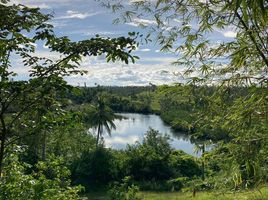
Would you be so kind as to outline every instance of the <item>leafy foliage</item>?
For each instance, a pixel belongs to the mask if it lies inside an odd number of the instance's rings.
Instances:
[[[98,147],[89,152],[89,151],[84,152],[79,159],[73,161],[71,166],[72,172],[72,178],[75,183],[79,183],[89,187],[86,189],[90,189],[90,187],[99,187],[107,185],[112,181],[119,179],[119,160],[116,160],[116,158],[111,150],[100,147]]]
[[[78,192],[83,188],[79,186],[75,187],[71,187],[68,178],[70,174],[69,170],[64,166],[62,158],[58,159],[52,158],[46,162],[40,162],[35,165],[36,170],[30,174],[26,174],[26,170],[29,166],[23,163],[19,162],[17,154],[11,153],[6,161],[8,164],[5,168],[5,173],[0,181],[0,198],[4,200],[13,199],[23,200],[26,199],[38,199],[43,200],[52,199],[50,200],[56,199],[65,200],[69,199],[80,200]]]
[[[139,190],[140,189],[136,186],[130,183],[130,177],[125,177],[122,181],[122,183],[116,183],[109,191],[109,199],[112,200],[139,200],[141,199],[138,194]]]
[[[104,5],[116,12],[120,12],[123,16],[117,22],[128,22],[137,19],[144,19],[154,20],[153,26],[140,24],[141,27],[147,28],[150,34],[155,35],[154,39],[161,45],[162,51],[175,52],[179,53],[178,60],[173,63],[185,68],[178,74],[188,79],[188,84],[196,86],[202,86],[208,91],[200,90],[200,94],[194,93],[188,93],[188,97],[194,101],[193,109],[194,117],[190,119],[194,121],[194,139],[203,139],[223,142],[227,150],[219,156],[229,161],[228,165],[237,166],[229,170],[233,176],[241,177],[241,185],[245,187],[257,185],[265,179],[263,165],[267,164],[267,160],[263,158],[262,154],[267,151],[267,82],[268,53],[267,46],[267,33],[268,21],[267,2],[260,0],[253,1],[249,0],[220,1],[209,0],[205,1],[187,0],[178,1],[174,0],[164,0],[152,1],[148,0],[132,1],[128,6],[116,0],[110,1],[101,0]],[[235,33],[232,39],[215,42],[210,39],[213,32],[231,30]],[[172,123],[182,129],[189,127],[189,121],[180,120]],[[215,90],[210,95],[208,85],[214,86]],[[238,89],[246,92],[242,96]],[[180,91],[173,91],[175,97]],[[182,105],[174,105],[179,108]]]
[[[1,142],[0,155],[0,172],[2,171],[3,161],[7,147],[16,141],[33,134],[40,132],[43,138],[43,159],[45,156],[46,129],[52,126],[44,118],[48,115],[53,115],[53,111],[60,112],[59,99],[54,94],[60,94],[69,89],[64,77],[74,74],[83,74],[86,72],[79,69],[79,63],[84,56],[97,56],[105,53],[107,61],[114,61],[119,60],[128,63],[130,59],[133,63],[137,57],[129,55],[136,47],[134,37],[104,38],[98,36],[84,41],[73,42],[66,37],[57,37],[53,31],[53,27],[49,22],[53,16],[41,13],[38,8],[29,8],[23,5],[11,5],[6,2],[1,2],[0,7],[2,17],[0,21],[0,33],[1,37],[0,46],[0,64],[1,68],[0,73],[0,93],[1,97],[0,102],[0,138]],[[28,81],[12,81],[16,74],[12,70],[12,58],[16,58],[21,60],[25,68],[27,67],[30,78]],[[36,48],[34,44],[43,41],[51,52],[58,52],[59,58],[55,60],[36,56],[35,52]],[[26,121],[30,118],[32,110],[39,110],[39,112],[34,114],[37,118],[37,120]],[[23,127],[23,132],[17,131]],[[50,110],[50,112],[45,111]]]
[[[195,178],[201,175],[199,164],[194,158],[181,151],[177,151],[171,148],[170,146],[168,137],[161,134],[157,131],[153,130],[149,130],[146,136],[141,144],[129,145],[126,150],[115,150],[99,147],[90,151],[85,151],[79,159],[73,161],[71,168],[72,170],[72,178],[73,182],[85,185],[89,191],[90,190],[107,185],[114,181],[120,181],[127,176],[132,177],[134,183],[140,186],[141,189],[146,190],[160,190],[165,191],[172,190],[180,190],[185,182],[189,179]]]

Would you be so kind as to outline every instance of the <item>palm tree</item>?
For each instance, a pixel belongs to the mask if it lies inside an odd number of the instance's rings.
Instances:
[[[105,129],[109,135],[110,137],[111,135],[111,131],[114,129],[116,129],[116,127],[113,121],[115,119],[119,117],[114,113],[112,109],[106,105],[103,97],[102,96],[98,96],[96,100],[95,106],[94,104],[92,107],[92,108],[88,114],[89,116],[89,122],[91,127],[96,129],[97,130],[97,134],[96,147],[98,146],[99,142],[99,140],[104,132]]]

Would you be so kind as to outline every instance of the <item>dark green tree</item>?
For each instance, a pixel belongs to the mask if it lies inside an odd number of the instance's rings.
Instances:
[[[101,139],[105,130],[106,130],[110,137],[111,135],[111,131],[114,129],[116,129],[116,127],[113,121],[118,117],[111,108],[106,105],[104,97],[102,95],[98,95],[96,99],[95,104],[91,110],[87,113],[89,123],[92,128],[97,130],[97,133],[96,148],[99,144],[100,137]]]
[[[127,38],[123,37],[115,38],[103,38],[98,36],[86,40],[75,42],[70,41],[67,37],[58,37],[54,34],[52,25],[47,22],[52,18],[52,15],[42,14],[38,8],[29,8],[23,5],[7,4],[8,1],[1,1],[0,6],[0,11],[1,15],[0,22],[0,114],[0,174],[2,174],[4,158],[7,152],[9,146],[19,139],[23,138],[31,133],[34,134],[34,129],[39,126],[35,120],[24,122],[25,116],[30,114],[30,111],[39,108],[42,101],[52,90],[57,91],[69,88],[64,79],[65,76],[69,76],[73,74],[82,74],[86,72],[79,69],[79,63],[84,56],[97,56],[105,53],[107,61],[113,61],[120,60],[126,63],[130,60],[134,62],[135,57],[130,55],[131,51],[136,48],[133,38]],[[22,60],[22,67],[28,68],[29,80],[23,82],[19,81],[12,81],[17,74],[12,71],[13,64],[12,61],[15,55]],[[43,41],[51,52],[57,52],[62,55],[57,60],[53,60],[36,56],[34,54],[36,48],[34,44],[39,41]],[[23,127],[25,131],[20,132],[18,127]]]

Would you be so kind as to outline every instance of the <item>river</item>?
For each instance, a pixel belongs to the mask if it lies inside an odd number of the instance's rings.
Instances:
[[[119,120],[119,119],[113,120],[116,126],[116,130],[112,130],[110,138],[107,133],[104,132],[105,145],[112,148],[119,149],[124,149],[127,144],[133,144],[137,141],[142,141],[143,138],[146,132],[151,128],[155,129],[164,134],[165,133],[169,135],[171,139],[171,146],[177,149],[180,149],[189,154],[197,156],[194,150],[194,144],[190,142],[189,137],[184,133],[171,129],[171,127],[164,123],[161,118],[157,115],[151,114],[147,115],[134,113],[119,113],[124,118]]]

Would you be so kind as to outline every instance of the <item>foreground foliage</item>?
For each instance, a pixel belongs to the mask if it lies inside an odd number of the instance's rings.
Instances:
[[[129,181],[130,177],[125,177],[122,181],[122,183],[115,183],[109,191],[109,199],[112,200],[141,200],[141,199],[138,194],[139,190],[140,189]]]
[[[25,163],[19,162],[18,156],[12,153],[8,155],[8,160],[4,161],[9,164],[4,168],[4,172],[5,172],[0,181],[0,200],[8,200],[13,199],[20,200],[31,199],[46,200],[50,199],[67,200],[71,199],[74,200],[81,200],[81,199],[78,193],[81,191],[82,187],[71,187],[69,179],[70,172],[63,164],[63,159],[50,158],[47,162],[38,162],[35,166],[31,166]],[[33,171],[30,168],[34,167]],[[31,173],[26,171],[32,171]]]

